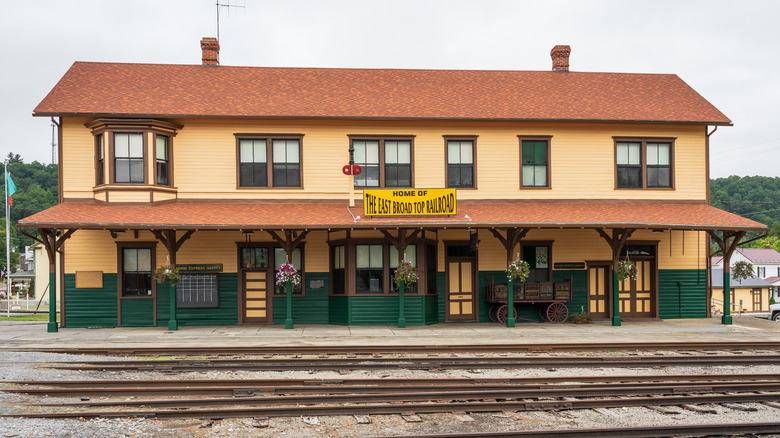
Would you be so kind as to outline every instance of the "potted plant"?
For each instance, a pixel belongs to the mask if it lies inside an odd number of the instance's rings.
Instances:
[[[155,270],[154,275],[155,280],[160,283],[168,283],[172,286],[174,286],[180,281],[181,277],[179,272],[176,267],[169,264],[161,266]]]
[[[418,273],[417,268],[413,267],[411,263],[407,261],[402,260],[395,272],[393,280],[396,288],[400,288],[400,284],[403,283],[407,287],[417,282],[419,277]]]
[[[618,280],[622,282],[628,278],[636,280],[638,273],[636,263],[628,259],[624,260],[625,261],[618,262],[618,267],[617,272],[618,276]]]
[[[507,278],[510,280],[518,280],[521,282],[525,281],[530,275],[530,265],[525,261],[520,259],[516,259],[508,265],[508,269],[506,270]]]
[[[276,286],[283,286],[289,282],[296,286],[300,284],[301,278],[300,274],[297,270],[293,265],[288,263],[283,263],[279,268],[276,275]]]

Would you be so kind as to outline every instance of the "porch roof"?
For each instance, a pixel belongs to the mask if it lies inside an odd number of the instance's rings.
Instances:
[[[156,205],[112,205],[92,203],[63,203],[18,221],[21,228],[70,229],[176,229],[201,230],[298,229],[432,228],[483,228],[506,227],[539,228],[609,228],[767,231],[768,226],[702,203],[554,202],[502,201],[459,201],[456,215],[444,216],[418,216],[364,217],[361,203],[350,209],[346,202],[184,202],[180,202]]]

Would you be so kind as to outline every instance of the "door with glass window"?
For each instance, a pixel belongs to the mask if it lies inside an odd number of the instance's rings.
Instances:
[[[475,277],[474,273],[475,269],[475,258],[448,258],[447,265],[446,321],[472,321],[476,320],[476,296]]]
[[[239,269],[241,281],[241,322],[249,324],[273,324],[272,303],[269,292],[269,285],[273,280],[269,262],[269,248],[263,247],[255,247],[249,248],[245,247],[240,249],[240,255],[241,265]]]
[[[630,317],[653,317],[653,299],[655,287],[655,278],[654,259],[647,257],[633,257],[632,260],[635,261],[637,269],[637,279],[628,278],[619,283],[619,294],[620,312],[621,316]]]

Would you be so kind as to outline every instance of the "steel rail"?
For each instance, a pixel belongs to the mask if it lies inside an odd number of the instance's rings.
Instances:
[[[185,372],[211,370],[223,371],[238,370],[264,371],[317,370],[334,370],[344,369],[355,370],[390,369],[464,369],[468,368],[485,369],[557,367],[597,367],[602,368],[625,367],[683,366],[694,365],[698,366],[773,365],[780,363],[780,355],[737,356],[687,355],[683,356],[637,356],[615,357],[490,357],[386,358],[324,358],[312,359],[290,358],[282,360],[254,359],[180,360],[146,361],[86,361],[80,364],[69,362],[47,362],[46,367],[60,370],[95,371],[124,371],[131,370],[146,371]]]
[[[29,418],[150,418],[164,419],[185,418],[199,418],[220,419],[227,418],[276,417],[323,416],[367,414],[382,415],[412,412],[417,413],[479,412],[565,410],[576,409],[682,405],[696,404],[776,402],[780,400],[780,393],[758,393],[756,394],[734,394],[694,395],[659,397],[637,397],[605,399],[538,401],[521,401],[511,400],[478,402],[424,403],[404,403],[320,406],[301,405],[286,407],[264,407],[219,409],[124,410],[120,411],[93,411],[21,413],[0,414],[0,417]]]
[[[437,385],[441,384],[464,385],[509,384],[517,385],[528,384],[545,384],[569,382],[575,384],[586,382],[648,382],[750,380],[774,381],[780,378],[780,373],[731,373],[729,374],[659,374],[590,376],[586,375],[562,376],[476,378],[465,377],[447,378],[361,378],[334,379],[330,378],[316,379],[309,378],[305,379],[191,379],[115,380],[36,380],[4,381],[5,384],[69,387],[74,386],[85,388],[97,387],[102,388],[124,387],[129,385],[136,386],[180,385],[191,387],[221,385],[232,386],[300,386],[304,387],[331,386],[389,386],[412,385]]]
[[[646,386],[619,386],[595,388],[587,387],[577,388],[491,389],[464,390],[454,387],[429,390],[422,388],[412,388],[417,391],[387,392],[365,392],[345,394],[268,395],[257,396],[186,399],[158,399],[93,401],[37,404],[37,406],[54,407],[105,407],[109,406],[182,407],[199,407],[219,405],[262,405],[337,404],[376,402],[379,397],[384,402],[454,401],[463,400],[527,399],[578,397],[611,397],[635,395],[647,395],[664,396],[684,394],[704,394],[734,392],[775,392],[780,399],[780,383],[772,385],[758,383],[690,386],[668,385]]]
[[[563,438],[609,438],[613,437],[624,438],[655,438],[675,436],[741,436],[753,434],[767,434],[780,432],[780,423],[729,423],[727,424],[677,425],[665,426],[644,426],[625,428],[562,429],[552,429],[529,431],[515,431],[458,433],[452,434],[392,435],[393,438],[489,438],[496,437],[519,438],[548,438],[553,436]],[[386,438],[386,436],[374,436],[369,438]]]
[[[439,353],[472,352],[490,352],[495,353],[508,352],[595,351],[636,351],[659,350],[665,351],[686,350],[780,350],[780,342],[766,341],[747,341],[743,342],[662,342],[582,343],[529,344],[477,344],[433,345],[375,345],[349,346],[244,346],[208,347],[76,347],[38,348],[5,346],[9,351],[63,353],[68,354],[97,355],[211,355],[258,354],[353,354],[434,352]]]

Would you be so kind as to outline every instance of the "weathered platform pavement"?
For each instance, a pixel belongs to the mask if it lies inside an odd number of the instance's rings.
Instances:
[[[583,325],[538,323],[520,323],[513,329],[494,324],[441,324],[400,329],[392,326],[376,326],[366,327],[299,324],[288,330],[281,325],[265,326],[232,326],[180,327],[178,331],[168,331],[165,327],[139,328],[62,328],[56,333],[46,333],[46,322],[0,322],[0,346],[7,348],[145,347],[184,347],[188,346],[217,347],[250,346],[389,345],[530,344],[659,342],[741,342],[780,341],[780,324],[760,318],[743,316],[734,318],[733,326],[722,325],[719,318],[632,322],[627,320],[621,327],[613,327],[606,321]]]

